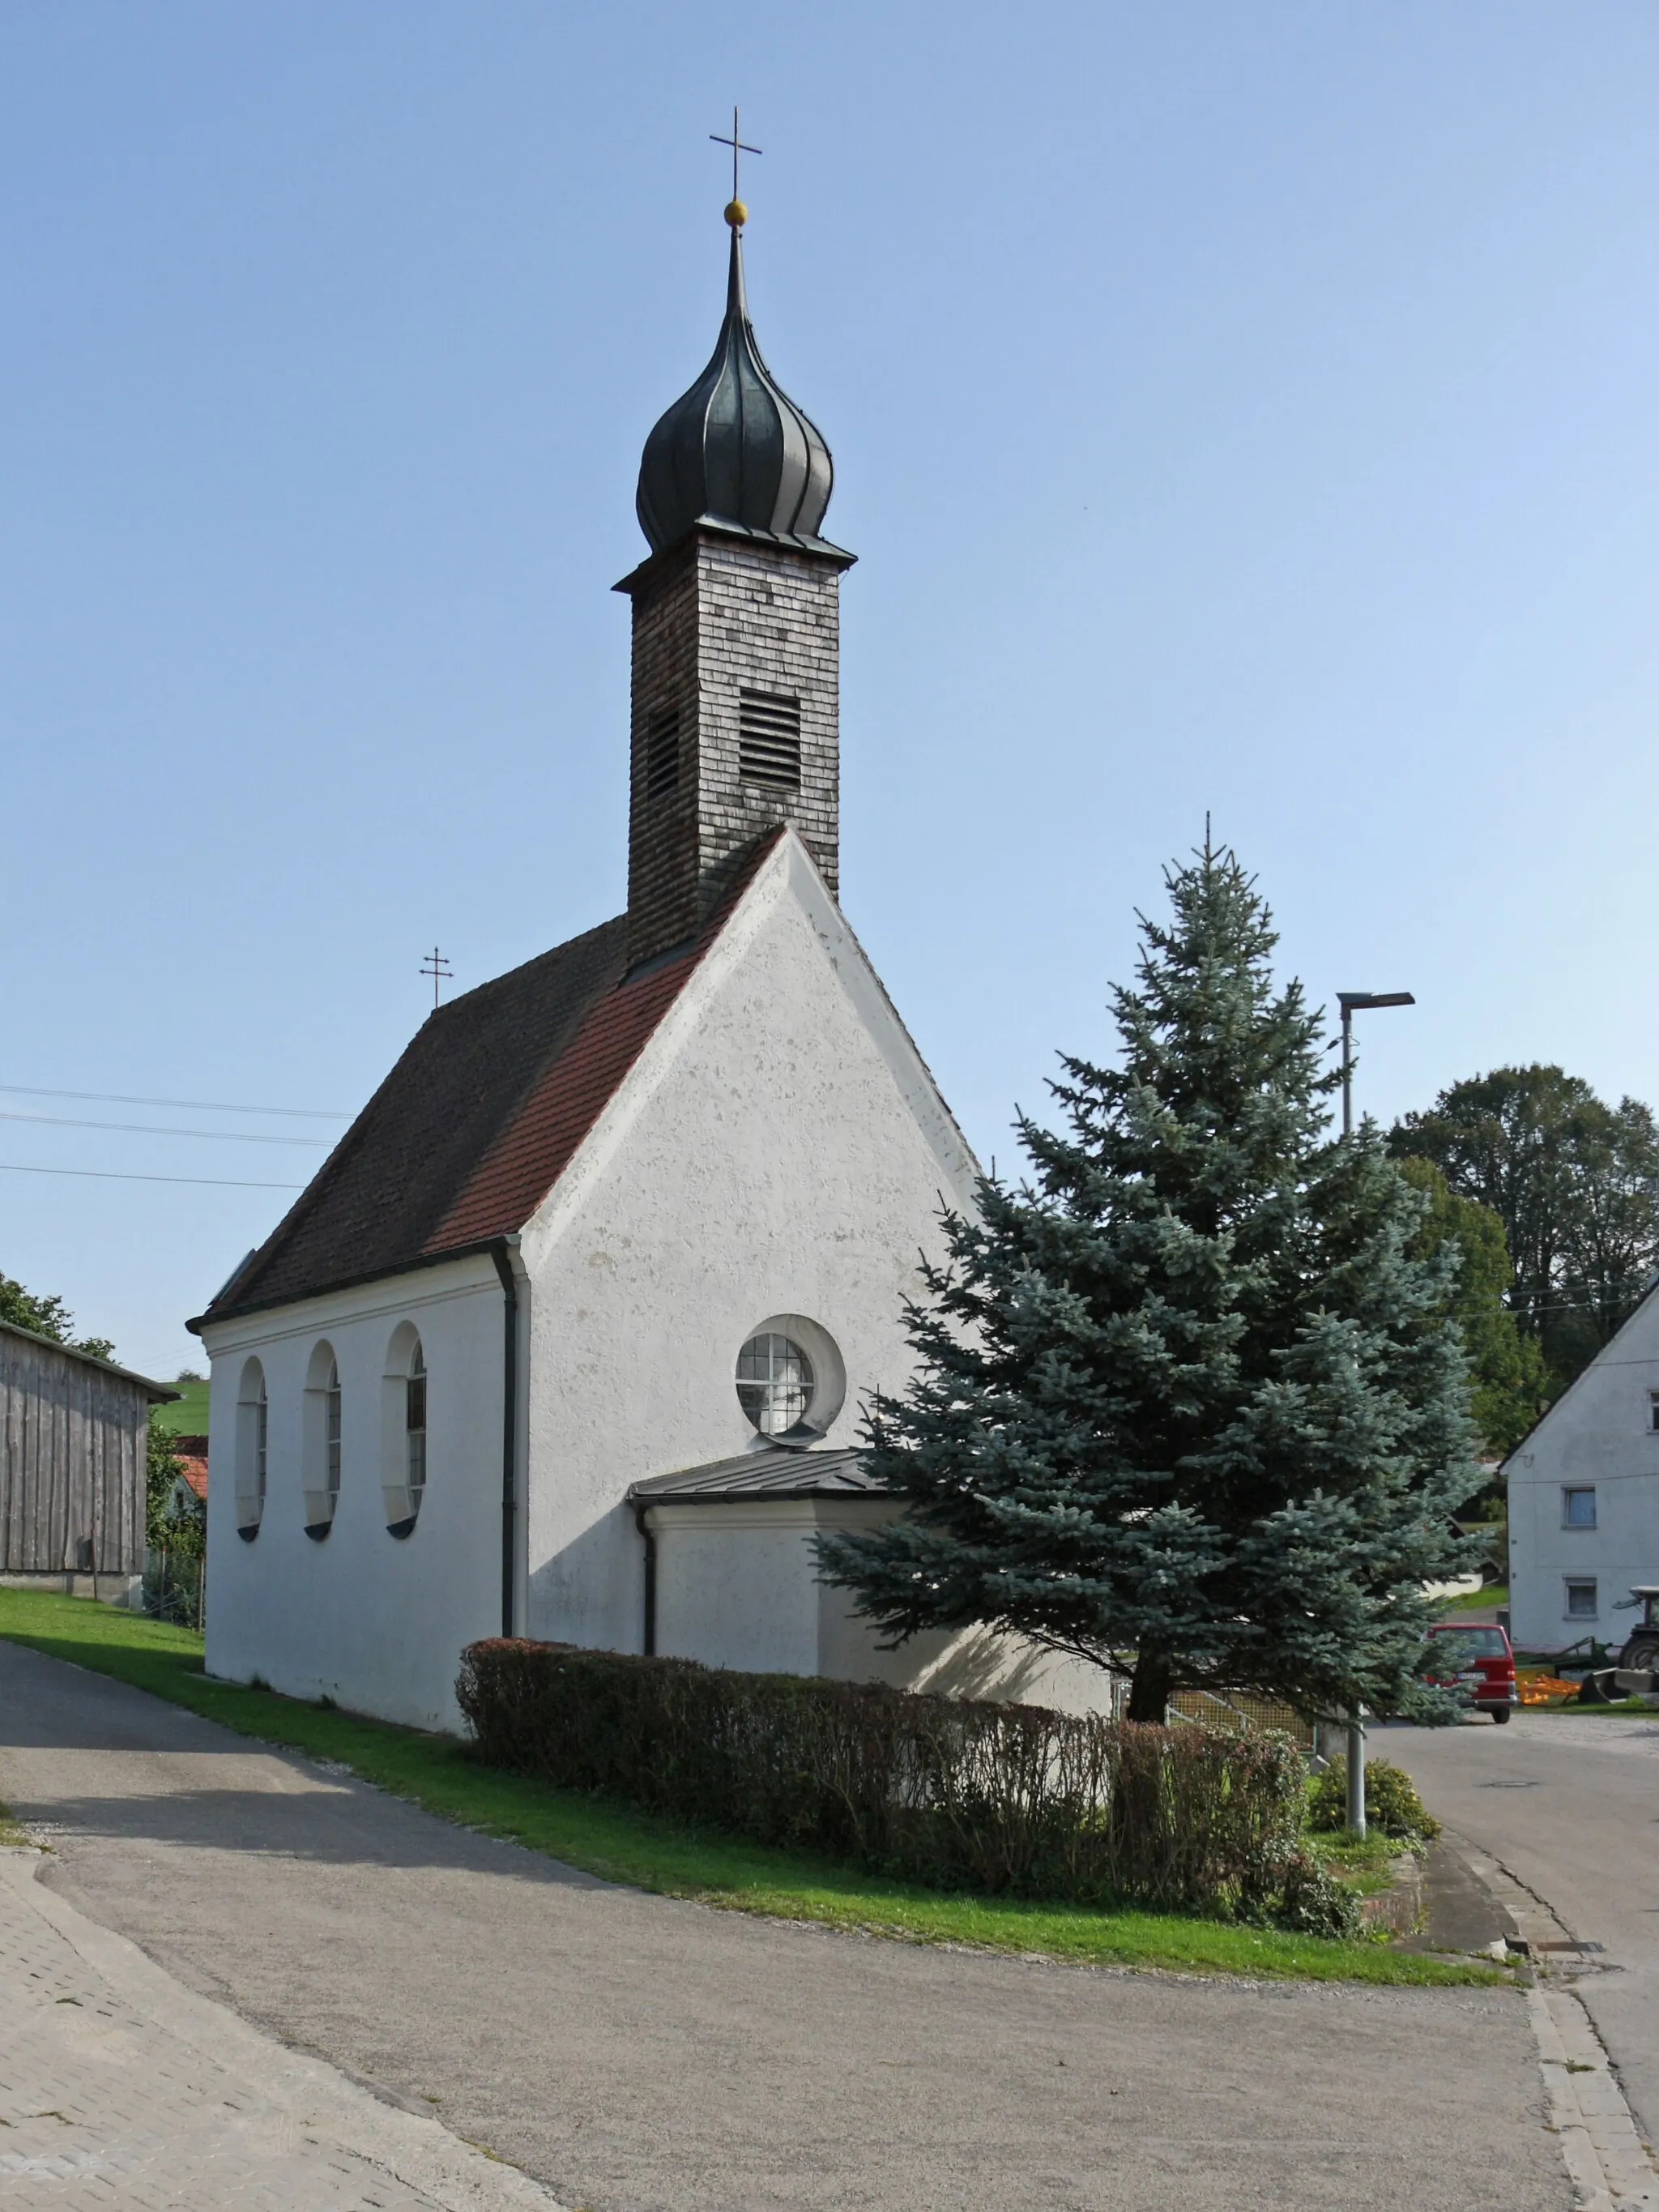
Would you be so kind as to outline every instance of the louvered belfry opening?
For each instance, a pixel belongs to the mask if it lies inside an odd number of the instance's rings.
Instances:
[[[838,691],[838,582],[851,556],[702,526],[647,561],[622,584],[634,606],[632,763],[629,911],[630,964],[644,963],[695,936],[743,857],[781,820],[793,824],[834,893],[837,884],[839,788]]]
[[[798,697],[739,687],[739,773],[741,781],[781,790],[797,790],[801,781],[800,703]]]
[[[647,799],[654,803],[676,791],[679,781],[680,745],[680,712],[678,706],[669,706],[651,714],[647,725],[645,776]]]

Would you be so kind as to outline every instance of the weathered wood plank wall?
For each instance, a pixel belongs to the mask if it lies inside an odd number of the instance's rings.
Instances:
[[[143,1567],[145,1451],[149,1399],[138,1385],[40,1341],[0,1329],[0,1572],[76,1571],[130,1575]]]

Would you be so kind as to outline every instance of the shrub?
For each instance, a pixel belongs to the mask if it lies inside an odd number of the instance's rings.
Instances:
[[[1366,1804],[1368,1828],[1386,1836],[1409,1842],[1431,1840],[1441,1832],[1441,1823],[1427,1809],[1407,1773],[1389,1761],[1376,1759],[1366,1763]],[[1309,1790],[1309,1826],[1318,1833],[1343,1831],[1347,1823],[1346,1767],[1335,1761],[1317,1776]]]
[[[1333,1876],[1327,1867],[1308,1853],[1297,1853],[1285,1868],[1279,1894],[1269,1916],[1273,1924],[1289,1932],[1350,1940],[1357,1940],[1364,1932],[1361,1901],[1353,1889]]]
[[[1127,1902],[1213,1912],[1269,1911],[1296,1851],[1302,1813],[1301,1760],[1285,1741],[1188,1725],[1171,1729],[813,1678],[741,1674],[673,1659],[647,1658],[518,1640],[490,1639],[466,1649],[456,1693],[483,1757],[566,1789],[615,1797],[678,1820],[733,1831],[765,1843],[811,1850],[927,1887],[1091,1903]]]

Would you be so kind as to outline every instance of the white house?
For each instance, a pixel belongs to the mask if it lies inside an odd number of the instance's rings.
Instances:
[[[928,1682],[1090,1703],[1104,1694],[1097,1675],[978,1637],[887,1654],[814,1574],[811,1532],[888,1513],[851,1450],[860,1396],[902,1382],[908,1358],[900,1317],[922,1249],[938,1249],[940,1206],[971,1206],[977,1171],[966,1144],[838,906],[838,586],[853,557],[820,536],[832,472],[822,437],[769,376],[750,328],[734,228],[726,315],[708,368],[650,434],[637,504],[651,555],[621,586],[634,608],[628,912],[434,1012],[292,1212],[195,1322],[212,1359],[208,1661],[210,1670],[422,1725],[449,1724],[459,1650],[500,1632],[760,1668]]]
[[[1639,1617],[1627,1602],[1632,1585],[1659,1585],[1659,1294],[1651,1289],[1632,1317],[1547,1412],[1505,1462],[1509,1501],[1511,1633],[1516,1644],[1533,1649],[1559,1649],[1589,1636],[1616,1647],[1627,1638]]]

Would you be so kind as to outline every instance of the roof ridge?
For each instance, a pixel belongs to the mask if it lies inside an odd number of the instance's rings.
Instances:
[[[607,921],[480,985],[428,1016],[305,1189],[249,1261],[230,1279],[199,1321],[275,1308],[461,1255],[522,1228],[553,1188],[789,828],[772,824],[731,867],[703,926],[681,951],[630,974],[625,967],[625,915]]]

